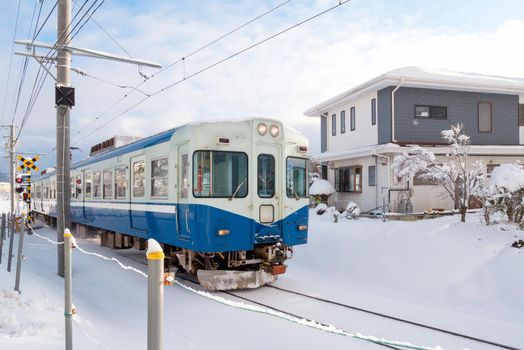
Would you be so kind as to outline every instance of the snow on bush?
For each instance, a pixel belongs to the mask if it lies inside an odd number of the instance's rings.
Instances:
[[[351,201],[350,201],[347,206],[346,209],[346,213],[347,213],[346,217],[352,219],[357,218],[360,214],[361,213],[360,209],[357,204]]]
[[[330,195],[336,192],[335,191],[334,187],[326,180],[322,179],[316,179],[311,186],[309,191],[311,195],[315,196],[316,195]]]
[[[516,223],[520,223],[523,229],[524,225],[523,219],[524,215],[524,167],[519,164],[504,164],[497,167],[493,170],[489,190],[485,196],[484,217],[487,224],[491,223],[493,214],[505,214],[509,220]]]
[[[493,192],[497,191],[506,190],[512,192],[516,191],[524,187],[524,169],[522,165],[516,164],[503,164],[496,167],[492,170],[491,176],[490,191]]]
[[[334,207],[329,207],[328,210],[328,214],[332,216],[334,220],[334,222],[338,222],[338,219],[343,215]]]
[[[320,203],[316,206],[315,211],[318,214],[316,215],[321,215],[325,213],[326,212],[328,208],[326,204],[324,203]]]
[[[310,195],[314,198],[316,203],[327,203],[328,198],[332,195],[335,191],[334,187],[326,180],[322,179],[315,179],[309,190]]]

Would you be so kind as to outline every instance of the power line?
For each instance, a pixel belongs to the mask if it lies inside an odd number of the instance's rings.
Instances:
[[[99,0],[95,0],[95,1],[73,27],[70,32],[76,31],[63,46],[67,46],[80,31],[89,20],[94,13],[102,6],[105,0],[102,1],[91,13],[84,23],[80,24],[97,3]],[[41,83],[38,89],[38,91],[31,105],[31,99],[28,105],[28,108],[25,115],[23,119],[18,133],[16,139],[18,139],[27,121],[39,95],[45,81],[47,77],[47,74],[44,74],[41,79]],[[49,59],[49,64],[50,67],[53,61],[48,58],[50,58],[50,53],[53,51],[57,52],[57,47],[58,43],[62,38],[66,31],[63,31],[60,36],[57,40],[44,59]],[[79,14],[83,7],[87,4],[88,0],[86,0],[82,6],[77,12],[73,18],[72,23]],[[71,24],[69,22],[68,28]],[[77,29],[78,25],[80,27]]]
[[[131,54],[111,35],[108,31],[104,29],[102,25],[98,23],[95,19],[91,17],[91,21],[97,25],[116,45],[125,53],[128,57],[133,58]],[[76,1],[77,0],[73,0],[73,4],[78,5]]]
[[[319,13],[304,20],[281,31],[251,45],[230,55],[225,58],[215,62],[188,76],[174,82],[158,90],[143,98],[136,103],[97,128],[82,138],[83,140],[79,143],[75,143],[75,145],[83,143],[90,136],[105,126],[131,111],[150,98],[159,94],[181,83],[190,79],[215,67],[231,59],[268,41],[306,23],[331,11],[351,1],[352,0],[348,0],[344,1],[341,1],[337,4]]]
[[[293,0],[287,0],[281,3],[280,3],[274,7],[246,22],[223,34],[217,38],[206,44],[192,51],[183,57],[176,61],[166,66],[157,72],[154,73],[146,79],[141,82],[133,87],[129,93],[125,94],[110,106],[107,108],[92,121],[95,122],[103,116],[110,111],[122,101],[132,94],[136,90],[143,93],[140,89],[137,89],[142,85],[148,80],[153,78],[179,63],[182,62],[205,49],[229,36],[252,23],[275,11]],[[78,131],[76,135],[78,137],[83,131]]]
[[[13,55],[16,36],[18,24],[20,8],[21,6],[21,0],[19,0],[17,10],[15,22],[15,27],[13,35],[13,39],[12,44],[10,57],[9,61],[8,74],[5,92],[3,108],[2,115],[2,125],[5,117],[5,112],[9,87],[11,71],[12,63],[12,59]]]
[[[24,83],[27,71],[29,57],[24,57],[23,63],[22,63],[19,76],[19,82],[18,80],[16,91],[18,91],[16,97],[15,104],[13,109],[11,123],[13,124],[14,122],[23,88]],[[35,4],[28,33],[28,40],[31,36],[31,32],[34,20],[34,16],[36,11],[37,3],[36,1]],[[36,32],[36,28],[38,25],[40,18],[43,4],[43,0],[40,3],[40,7],[38,17],[35,26],[35,34]]]

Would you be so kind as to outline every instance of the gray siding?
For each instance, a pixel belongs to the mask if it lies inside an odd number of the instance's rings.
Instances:
[[[327,150],[327,115],[323,115],[320,117],[321,127],[321,152],[326,152]]]
[[[446,129],[455,124],[460,123],[464,124],[466,134],[470,135],[472,144],[489,145],[519,145],[518,114],[519,99],[517,95],[508,95],[455,91],[401,87],[395,94],[395,138],[400,143],[443,143],[440,131]],[[447,119],[436,119],[414,118],[414,112],[415,105],[447,106]],[[492,102],[492,132],[488,133],[478,131],[478,102]],[[391,111],[389,111],[389,125],[387,117],[387,108],[383,107],[386,121],[380,120],[381,113],[379,112],[379,143],[387,142],[385,137],[387,133],[380,128],[381,122],[391,129]],[[379,91],[379,102],[381,99],[380,92],[387,89]]]
[[[378,144],[382,144],[391,142],[392,135],[391,132],[391,93],[394,88],[393,87],[389,87],[378,91],[377,96],[377,120],[378,140]]]

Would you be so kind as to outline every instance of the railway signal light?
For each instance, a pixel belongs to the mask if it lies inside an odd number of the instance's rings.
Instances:
[[[24,191],[23,187],[17,186],[15,190],[17,194],[18,193],[19,194],[23,192]]]

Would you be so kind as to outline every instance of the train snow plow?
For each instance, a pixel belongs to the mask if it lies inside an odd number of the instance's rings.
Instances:
[[[198,270],[197,277],[202,286],[209,290],[222,290],[245,289],[252,289],[257,288],[265,284],[273,282],[277,280],[277,276],[263,270],[251,271],[212,270]]]

